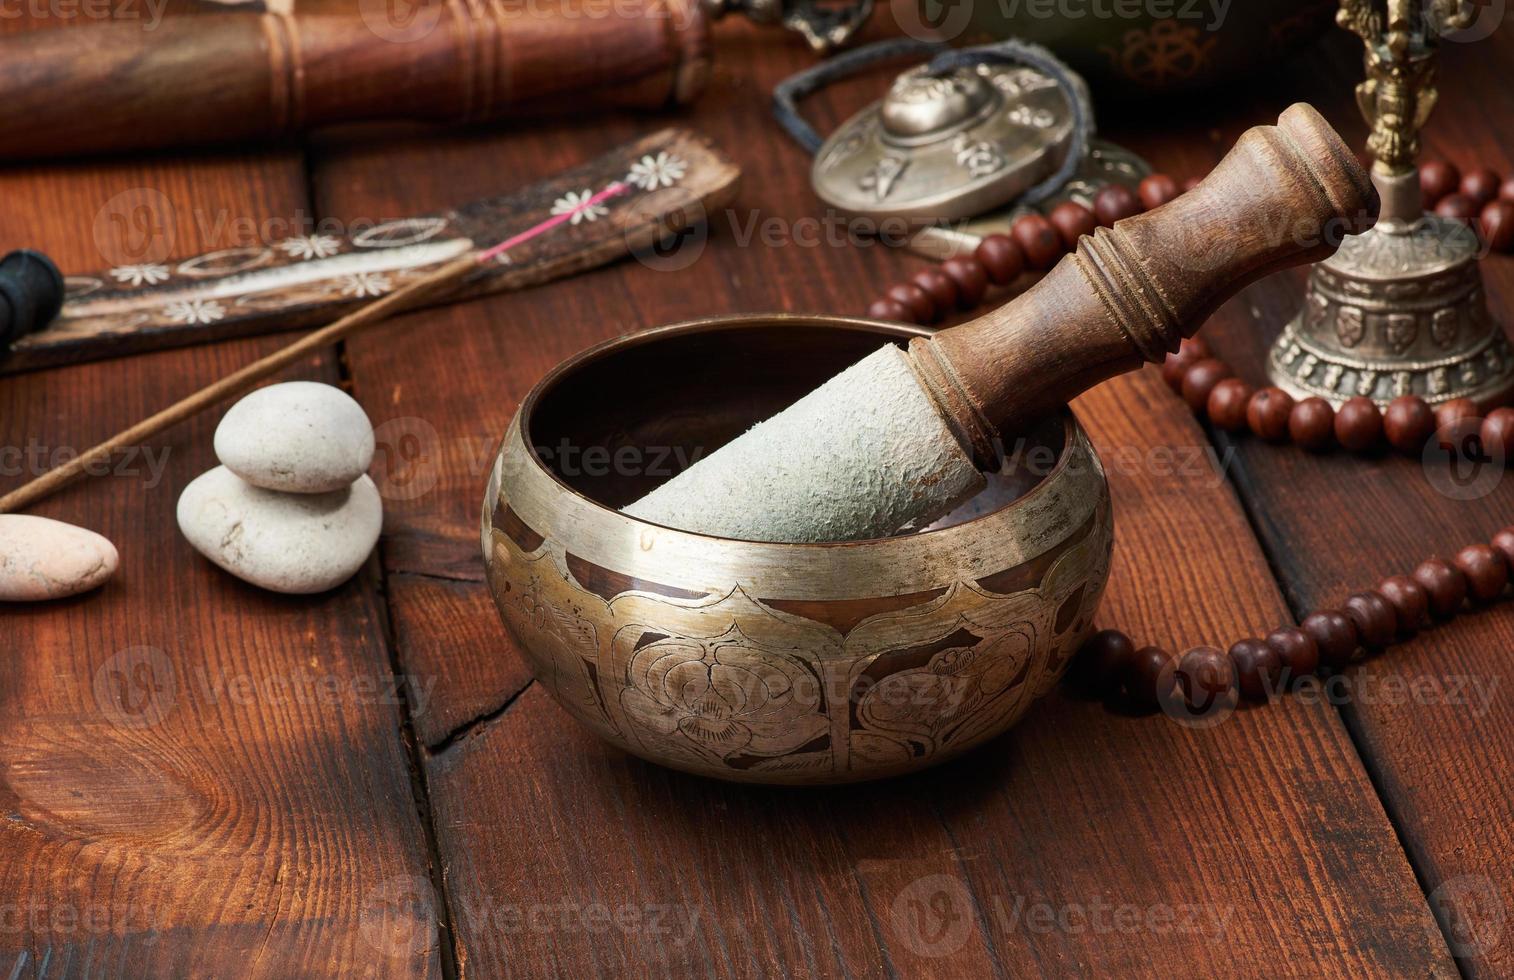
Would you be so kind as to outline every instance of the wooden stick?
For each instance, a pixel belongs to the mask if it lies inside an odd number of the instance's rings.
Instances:
[[[453,284],[478,267],[482,258],[490,253],[471,253],[453,260],[432,273],[376,301],[203,388],[171,406],[122,431],[61,466],[38,477],[0,499],[0,514],[13,512],[41,500],[80,476],[93,464],[107,459],[120,449],[139,444],[210,407],[237,396],[316,351],[325,348],[412,306],[424,295]]]

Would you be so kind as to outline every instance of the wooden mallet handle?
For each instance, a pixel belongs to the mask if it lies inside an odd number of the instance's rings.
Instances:
[[[1160,208],[1097,230],[1031,289],[990,314],[910,344],[912,365],[961,439],[983,465],[997,463],[1003,438],[1101,381],[1177,350],[1180,339],[1192,335],[1216,308],[1247,285],[1279,269],[1324,258],[1335,250],[1343,235],[1363,231],[1375,221],[1379,201],[1370,180],[1352,152],[1317,111],[1301,102],[1284,111],[1276,125],[1251,128],[1199,186]]]

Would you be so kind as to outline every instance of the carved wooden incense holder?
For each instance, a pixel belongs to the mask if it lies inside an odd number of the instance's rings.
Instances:
[[[604,343],[556,368],[526,396],[504,439],[484,497],[481,541],[491,589],[508,630],[546,688],[583,724],[625,750],[674,768],[738,781],[817,784],[886,777],[938,763],[1002,733],[1056,682],[1089,630],[1107,577],[1112,538],[1108,491],[1097,457],[1063,403],[1102,378],[1161,357],[1243,285],[1279,268],[1328,254],[1341,233],[1370,225],[1378,202],[1356,159],[1313,109],[1296,105],[1273,126],[1251,129],[1203,184],[1164,207],[1088,236],[1040,284],[988,317],[936,334],[874,321],[777,315],[711,319]],[[963,445],[985,464],[980,491],[920,533],[819,544],[742,540],[637,520],[622,511],[693,460],[729,444],[888,342],[904,348]],[[1001,434],[1050,448],[1056,464],[1043,472],[998,460]],[[591,454],[613,465],[584,466]]]
[[[17,338],[0,362],[0,373],[331,322],[351,309],[418,280],[463,254],[520,236],[543,223],[559,221],[550,233],[523,238],[498,261],[443,293],[428,295],[427,303],[449,302],[480,294],[524,288],[604,264],[653,245],[727,202],[735,192],[739,169],[704,139],[675,127],[625,145],[593,161],[513,193],[440,213],[388,220],[344,235],[316,233],[217,251],[180,260],[134,262],[66,278],[67,292],[62,311],[46,328]],[[643,183],[594,207],[570,213],[595,192],[629,175]]]

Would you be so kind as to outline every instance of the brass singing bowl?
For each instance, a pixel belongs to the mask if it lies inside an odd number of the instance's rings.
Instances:
[[[870,320],[813,316],[768,315],[704,319],[616,339],[577,355],[550,372],[524,399],[503,441],[489,481],[482,516],[482,544],[490,587],[506,627],[540,681],[569,713],[604,739],[635,755],[675,769],[742,782],[821,784],[873,779],[918,770],[951,758],[1004,732],[1056,683],[1089,630],[1107,579],[1112,545],[1111,508],[1104,473],[1078,421],[1066,410],[1008,450],[1019,455],[975,498],[925,531],[866,541],[825,544],[764,543],[697,535],[637,520],[618,512],[700,453],[707,453],[784,408],[889,340],[902,343],[924,331]]]

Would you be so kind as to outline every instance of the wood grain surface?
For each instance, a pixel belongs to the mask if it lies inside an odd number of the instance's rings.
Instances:
[[[2,611],[6,653],[0,666],[0,973],[11,978],[193,976],[427,975],[439,973],[442,952],[432,920],[407,895],[430,884],[426,839],[413,798],[403,705],[385,643],[385,613],[371,572],[315,600],[273,596],[230,578],[197,555],[178,533],[173,511],[179,489],[214,462],[210,444],[217,417],[209,414],[113,460],[108,474],[70,488],[34,511],[101,531],[119,546],[122,567],[107,590],[54,605],[10,606]],[[182,255],[203,251],[239,218],[287,220],[308,207],[299,155],[273,154],[182,161],[154,160],[0,172],[0,248],[39,247],[64,264],[97,266],[121,249],[160,245]],[[0,446],[6,446],[4,489],[110,434],[124,420],[144,415],[278,346],[270,338],[13,377],[0,384]],[[290,376],[337,382],[337,361],[329,355],[306,363]]]
[[[1064,975],[1502,976],[1510,971],[1512,709],[1498,686],[1480,716],[1464,703],[1396,704],[1363,695],[1347,708],[1301,694],[1200,727],[1123,713],[1058,690],[1006,736],[954,764],[908,779],[824,792],[736,787],[665,771],[601,745],[551,702],[510,649],[482,582],[476,525],[487,466],[519,398],[554,363],[599,339],[690,316],[769,309],[851,312],[926,262],[798,219],[824,219],[807,188],[808,161],[766,118],[772,82],[810,61],[801,45],[723,24],[708,94],[676,119],[711,137],[746,170],[740,197],[676,247],[548,287],[408,315],[299,373],[348,384],[379,427],[374,475],[386,495],[381,555],[352,583],[315,599],[270,597],[220,574],[177,536],[172,504],[185,483],[210,464],[211,416],[167,434],[161,479],[127,473],[73,486],[39,511],[102,531],[122,548],[123,572],[101,595],[1,612],[14,638],[0,677],[0,973],[16,976],[441,975],[989,976]],[[1253,635],[1507,522],[1507,486],[1469,503],[1446,501],[1413,463],[1309,457],[1292,450],[1211,440],[1151,370],[1103,385],[1076,405],[1105,459],[1116,503],[1117,558],[1100,620],[1172,649]],[[202,252],[237,225],[202,217],[289,217],[383,220],[496,194],[582,161],[650,127],[644,117],[615,115],[578,122],[412,138],[321,137],[299,154],[149,159],[0,171],[0,247],[39,246],[65,262],[104,266],[94,220],[121,191],[155,190],[172,203],[173,254]],[[82,445],[270,348],[269,338],[53,370],[0,380],[0,446]],[[1205,172],[1239,132],[1307,96],[1356,143],[1363,134],[1350,101],[1360,50],[1344,35],[1255,86],[1153,105],[1101,106],[1100,131],[1181,177]],[[1460,163],[1514,164],[1489,120],[1514,112],[1503,77],[1510,44],[1501,37],[1447,57],[1443,100],[1426,138]],[[1461,619],[1354,671],[1352,677],[1459,677],[1499,685],[1514,629],[1506,608]],[[1267,340],[1300,297],[1300,279],[1263,282],[1224,309],[1204,334],[1254,382]],[[877,94],[881,74],[841,84],[805,106],[824,129]],[[291,703],[276,692],[301,677],[333,678],[336,703]],[[1488,261],[1494,311],[1514,304],[1514,259]]]
[[[1342,714],[1467,976],[1502,977],[1514,973],[1514,935],[1505,925],[1514,895],[1514,746],[1506,734],[1514,729],[1509,652],[1514,649],[1514,617],[1502,608],[1464,617],[1449,627],[1436,629],[1348,672],[1337,691]],[[1292,609],[1300,618],[1435,555],[1450,557],[1463,545],[1483,541],[1514,521],[1514,482],[1494,468],[1477,478],[1451,479],[1445,458],[1422,461],[1392,456],[1371,460],[1280,451],[1244,439],[1236,444],[1235,481]],[[1449,48],[1442,73],[1443,102],[1425,133],[1426,155],[1452,160],[1465,168],[1486,164],[1506,174],[1514,163],[1514,134],[1490,121],[1512,118],[1514,98],[1498,67],[1514,55],[1514,37],[1506,27],[1477,49]],[[1302,277],[1291,276],[1252,290],[1206,330],[1217,351],[1254,383],[1261,383],[1267,347],[1296,308],[1302,293]],[[1491,311],[1507,327],[1514,319],[1514,259],[1495,255],[1481,263]],[[1343,97],[1335,114],[1348,111]]]

